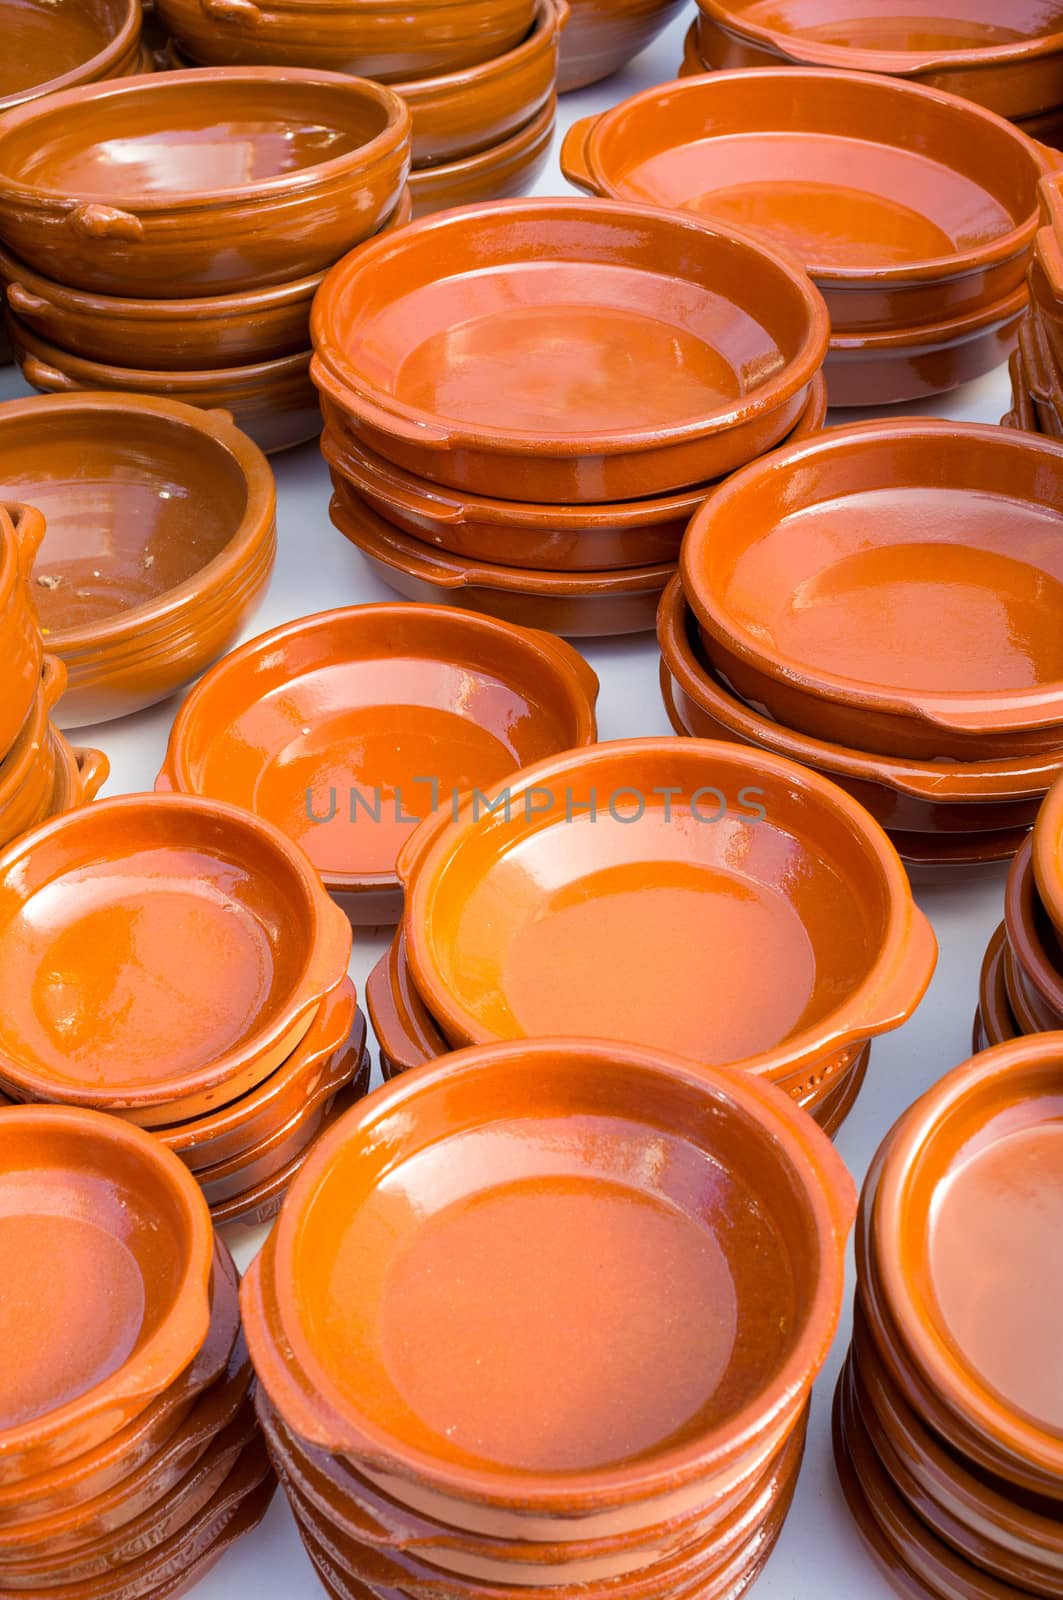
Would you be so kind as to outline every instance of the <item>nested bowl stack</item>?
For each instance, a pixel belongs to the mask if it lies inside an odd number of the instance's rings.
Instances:
[[[790,757],[840,782],[881,821],[915,877],[966,875],[1014,857],[1063,763],[1063,672],[1052,600],[1063,574],[1058,498],[1063,492],[1063,448],[1051,441],[981,425],[912,421],[876,423],[832,430],[732,476],[692,519],[682,550],[679,578],[662,599],[658,621],[662,695],[677,733],[728,738]]]
[[[443,213],[355,251],[328,276],[314,304],[312,370],[326,424],[323,448],[334,479],[333,522],[385,580],[410,599],[444,601],[569,636],[636,632],[651,627],[660,593],[674,570],[685,521],[722,477],[786,439],[819,431],[826,410],[820,372],[829,334],[823,298],[794,261],[744,234],[643,207],[600,201],[536,200],[500,202]]]
[[[0,1244],[5,1290],[0,1318],[7,1359],[0,1387],[0,1585],[5,1593],[47,1594],[57,1600],[137,1600],[182,1594],[265,1515],[276,1484],[253,1411],[253,1374],[240,1326],[238,1274],[224,1243],[214,1234],[207,1205],[186,1169],[149,1134],[114,1117],[68,1107],[22,1105],[0,1108]]]
[[[988,1049],[945,1077],[901,1118],[878,1151],[862,1196],[857,1232],[857,1281],[853,1343],[835,1396],[834,1443],[839,1474],[854,1518],[894,1588],[903,1596],[1012,1600],[1057,1596],[1063,1574],[1063,1373],[1057,1329],[1063,1293],[1058,1242],[1063,1216],[1059,1109],[1063,1072],[1063,1034],[1053,1033]]]
[[[733,1594],[744,1589],[766,1562],[784,1520],[799,1470],[810,1392],[836,1329],[854,1188],[828,1141],[784,1095],[747,1077],[699,1069],[658,1051],[561,1038],[466,1049],[386,1087],[342,1120],[313,1152],[241,1292],[245,1327],[259,1383],[260,1419],[308,1552],[329,1592],[342,1599],[378,1592],[443,1600],[525,1593],[539,1600]],[[661,1162],[631,1159],[650,1142]],[[661,1322],[661,1295],[677,1312]]]
[[[64,91],[8,112],[0,136],[0,237],[8,335],[27,382],[45,393],[103,390],[176,400],[229,414],[263,449],[273,452],[316,437],[321,416],[309,375],[309,306],[326,270],[352,246],[409,219],[410,110],[389,88],[349,76],[310,68],[237,67],[158,74]]]
[[[106,801],[37,827],[0,854],[0,944],[4,949],[0,1089],[9,1099],[106,1111],[123,1123],[146,1127],[190,1170],[217,1221],[263,1220],[276,1212],[285,1189],[320,1130],[369,1085],[364,1024],[348,974],[351,927],[327,895],[309,859],[276,828],[237,808],[189,796],[135,795]]]

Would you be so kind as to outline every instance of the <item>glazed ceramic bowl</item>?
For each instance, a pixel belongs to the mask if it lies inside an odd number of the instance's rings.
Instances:
[[[408,599],[478,611],[521,626],[575,638],[636,633],[652,629],[661,592],[675,570],[675,562],[601,572],[550,572],[515,568],[454,557],[409,536],[371,510],[346,484],[334,478],[336,490],[329,511],[335,527],[362,555],[385,583]]]
[[[1028,828],[1033,824],[1046,790],[1063,768],[1063,751],[1011,761],[971,763],[922,761],[875,756],[798,733],[758,711],[737,696],[706,661],[694,616],[677,575],[662,595],[656,631],[662,656],[661,691],[668,717],[677,733],[707,738],[727,738],[781,755],[814,769],[844,788],[890,831],[902,853],[901,834],[939,835],[943,845],[977,834]]]
[[[313,308],[314,380],[367,448],[422,478],[483,495],[554,503],[623,500],[706,482],[776,444],[798,422],[825,354],[829,329],[822,300],[797,267],[747,237],[708,229],[692,219],[606,202],[534,200],[478,206],[413,225],[348,257],[327,277]],[[458,318],[477,331],[456,368],[450,355],[449,331]],[[499,388],[498,373],[519,360],[525,380]],[[566,361],[556,360],[557,343],[565,343]]]
[[[0,1401],[0,1484],[19,1482],[95,1448],[142,1412],[192,1361],[207,1335],[213,1238],[208,1213],[196,1186],[181,1164],[144,1132],[91,1112],[49,1106],[8,1108],[2,1111],[5,1313],[2,1343],[9,1354]],[[72,1308],[76,1308],[78,1339],[69,1338]]]
[[[597,678],[581,657],[563,641],[465,611],[397,604],[358,606],[300,620],[253,640],[224,659],[193,691],[176,716],[161,777],[167,787],[226,800],[268,818],[304,849],[328,888],[356,923],[397,921],[403,900],[394,865],[399,848],[417,821],[470,787],[492,795],[518,767],[594,740]]]
[[[28,716],[14,743],[0,764],[0,845],[5,844],[46,815],[55,789],[57,751],[50,715],[66,684],[66,671],[61,661],[47,654],[43,661],[38,688]]]
[[[691,210],[713,224],[754,229],[800,258],[827,299],[833,334],[891,331],[955,317],[1001,300],[1022,285],[1040,218],[1037,184],[1047,168],[1035,144],[1004,120],[957,98],[892,78],[792,68],[708,75],[650,90],[596,117],[577,122],[566,137],[561,163],[568,179],[581,188],[618,199]]]
[[[259,603],[271,575],[275,551],[275,489],[270,468],[255,445],[224,418],[171,401],[109,394],[11,400],[0,411],[0,493],[23,497],[42,511],[48,530],[34,560],[32,588],[48,646],[67,666],[68,687],[55,715],[62,726],[72,727],[120,716],[166,698],[200,673],[227,648]]]
[[[366,449],[345,427],[343,417],[327,399],[322,406],[327,428],[321,447],[332,470],[360,501],[412,538],[467,560],[542,571],[591,572],[675,561],[687,523],[714,485],[705,485],[672,495],[602,506],[588,505],[552,506],[460,494],[416,478]],[[822,429],[826,414],[826,385],[818,376],[810,387],[810,399],[790,439],[804,438]]]
[[[1039,894],[1035,878],[1033,839],[1028,837],[1012,865],[1005,894],[1005,920],[1008,938],[1005,971],[1009,1001],[1024,1033],[1033,1033],[1063,1029],[1063,957],[1056,932]]]
[[[309,861],[278,829],[236,808],[187,796],[135,795],[98,803],[33,830],[0,856],[0,936],[3,1000],[0,1033],[0,1079],[20,1096],[119,1110],[150,1126],[165,1126],[236,1098],[265,1080],[305,1037],[324,996],[346,977],[351,928],[329,899]]]
[[[834,1332],[840,1304],[843,1247],[853,1212],[852,1182],[826,1140],[777,1092],[727,1074],[706,1076],[667,1056],[582,1041],[551,1040],[466,1052],[387,1087],[319,1142],[295,1185],[278,1227],[270,1265],[277,1318],[292,1359],[279,1353],[256,1304],[257,1262],[242,1297],[249,1344],[263,1388],[295,1436],[345,1458],[388,1494],[429,1494],[448,1508],[451,1527],[491,1510],[550,1539],[560,1517],[572,1538],[579,1518],[652,1522],[765,1437],[781,1416],[792,1429]],[[726,1188],[719,1214],[742,1214],[759,1247],[738,1250],[732,1230],[715,1234],[720,1264],[707,1271],[702,1211],[691,1235],[691,1201],[679,1173],[700,1170],[708,1152]],[[443,1193],[433,1183],[382,1233],[375,1227],[383,1170],[430,1173],[442,1162],[455,1180]],[[658,1141],[670,1157],[652,1176],[641,1166],[634,1188],[644,1199],[637,1222],[628,1202],[631,1137]],[[423,1285],[463,1282],[467,1291],[444,1306],[401,1290],[393,1268],[401,1257]],[[394,1310],[409,1331],[389,1348],[408,1352],[405,1378],[384,1366],[378,1329]],[[723,1272],[736,1312],[721,1340],[720,1321],[695,1309]],[[662,1270],[688,1313],[662,1328],[648,1286]],[[422,1360],[417,1325],[439,1328],[444,1317],[454,1365]],[[472,1451],[461,1427],[439,1426],[447,1383],[460,1385]],[[612,1241],[593,1285],[578,1261],[591,1237]],[[626,1372],[638,1372],[641,1401],[618,1430],[615,1395],[633,1393]],[[604,1372],[586,1335],[590,1327],[615,1329]],[[556,1141],[549,1130],[589,1120],[597,1137]],[[646,1286],[647,1318],[631,1317],[631,1281]],[[346,1312],[326,1332],[321,1310],[339,1295]],[[356,1259],[361,1288],[352,1298],[340,1280]],[[450,1263],[441,1276],[426,1263],[440,1248]],[[470,1249],[479,1261],[475,1274],[458,1267]],[[782,1283],[793,1305],[775,1317]],[[398,1406],[391,1397],[397,1380],[408,1398]],[[464,1351],[480,1372],[469,1384]],[[362,1354],[354,1364],[344,1354],[357,1341]]]
[[[64,6],[61,12],[47,6],[16,5],[9,8],[5,19],[3,67],[0,71],[0,114],[25,101],[36,99],[77,85],[141,72],[141,8],[138,0],[105,0],[99,5],[90,0],[76,0],[76,4]]]
[[[556,117],[556,96],[552,96],[545,105],[528,121],[500,142],[468,156],[434,166],[427,166],[411,171],[409,181],[414,218],[424,218],[440,211],[526,194],[546,166],[552,146]]]
[[[974,424],[915,421],[837,429],[736,474],[694,517],[683,546],[680,571],[710,662],[740,695],[788,726],[834,742],[887,755],[977,760],[1059,751],[1063,738],[1063,659],[1054,630],[1045,631],[1046,600],[1063,578],[1063,547],[1056,537],[1056,480],[1063,490],[1063,448],[1046,440]]]
[[[0,236],[11,251],[33,269],[70,286],[107,294],[153,296],[161,283],[176,285],[183,296],[251,290],[317,273],[376,231],[399,202],[410,164],[410,113],[390,89],[339,74],[283,68],[234,68],[162,74],[67,91],[9,112],[0,131]]]
[[[1041,809],[1034,828],[1032,850],[1032,863],[1038,896],[1056,930],[1058,936],[1063,939],[1063,783],[1057,782],[1050,791]]]
[[[0,249],[0,279],[6,286],[7,305],[21,326],[47,344],[89,362],[124,365],[135,351],[138,368],[151,370],[153,380],[165,387],[174,372],[195,372],[275,361],[303,354],[308,349],[310,306],[325,272],[263,289],[212,297],[137,300],[67,288],[40,275]],[[384,226],[388,229],[405,225],[412,213],[408,190]]]
[[[562,41],[558,77],[558,91],[564,93],[592,84],[617,72],[648,46],[683,8],[677,0],[572,0],[570,19]]]
[[[775,1079],[804,1075],[903,1022],[921,998],[934,966],[936,945],[893,849],[865,811],[832,784],[788,761],[723,743],[659,738],[621,741],[536,764],[509,783],[506,807],[474,819],[470,803],[422,825],[398,859],[407,899],[403,925],[414,983],[451,1045],[567,1032],[658,1044],[699,1062],[732,1064]],[[697,1006],[677,1005],[677,995],[698,994]],[[711,959],[713,949],[729,951],[726,964]],[[765,969],[774,975],[769,990],[760,981]]]
[[[0,760],[5,759],[18,740],[38,693],[43,665],[43,643],[31,579],[34,558],[44,534],[44,520],[35,509],[15,503],[10,487],[0,483],[0,495],[12,495],[6,502],[0,498],[0,658],[4,663],[4,692],[0,700]]]

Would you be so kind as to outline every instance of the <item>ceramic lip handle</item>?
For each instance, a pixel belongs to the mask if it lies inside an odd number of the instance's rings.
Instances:
[[[47,302],[35,294],[17,281],[12,281],[7,284],[6,293],[7,301],[12,310],[21,315],[38,315],[47,310]]]
[[[83,387],[76,379],[34,356],[25,354],[19,362],[24,377],[31,387],[46,392],[67,392],[80,393],[84,392]]]
[[[200,0],[201,9],[205,16],[214,21],[222,23],[241,23],[256,27],[260,25],[263,19],[260,9],[252,0]]]
[[[68,223],[72,230],[83,238],[94,240],[114,240],[132,242],[143,238],[144,228],[139,218],[127,211],[97,202],[83,202],[74,206],[68,215]]]
[[[110,762],[103,751],[87,747],[77,747],[72,751],[81,787],[82,803],[87,803],[94,799],[110,775]]]
[[[457,590],[466,586],[468,575],[465,571],[459,572],[434,561],[430,557],[420,552],[416,554],[403,549],[401,565],[404,572],[442,588]],[[330,508],[330,515],[341,531],[353,525],[355,519],[338,496],[333,496]],[[375,538],[372,542],[374,552],[380,548]]]
[[[590,138],[600,119],[600,113],[577,120],[572,124],[564,138],[560,154],[560,163],[562,171],[569,183],[595,197],[599,196],[601,191],[589,164],[588,151]]]
[[[450,430],[434,420],[421,422],[407,417],[366,395],[356,387],[347,383],[333,371],[319,353],[315,353],[310,366],[310,376],[315,385],[344,411],[353,411],[359,421],[409,444],[428,449],[447,450],[453,448],[453,436]]]

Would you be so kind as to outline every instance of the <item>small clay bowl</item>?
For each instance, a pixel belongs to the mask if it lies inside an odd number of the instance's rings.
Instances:
[[[524,125],[495,145],[456,160],[410,170],[409,182],[414,218],[423,218],[444,210],[522,195],[528,192],[547,164],[552,147],[556,121],[556,96],[552,95],[548,102]]]
[[[4,663],[4,692],[0,700],[0,761],[6,759],[18,740],[38,694],[43,666],[43,646],[30,578],[35,555],[44,533],[44,521],[35,510],[9,502],[0,502],[0,658]],[[9,494],[9,486],[0,480],[0,493]]]
[[[21,5],[12,7],[6,19],[4,61],[0,77],[0,114],[19,104],[81,84],[119,77],[141,70],[141,8],[138,0],[105,0],[97,6],[89,0],[77,0],[58,11],[53,8]]]
[[[692,211],[716,225],[749,227],[799,257],[826,298],[834,336],[911,328],[978,310],[1022,287],[1040,217],[1037,184],[1047,169],[1038,147],[1009,123],[959,98],[887,77],[791,67],[711,74],[645,91],[611,110],[575,123],[565,138],[561,165],[570,182],[592,194]]]
[[[151,369],[164,387],[174,372],[198,372],[273,361],[304,354],[309,346],[309,323],[311,302],[325,275],[322,271],[289,283],[241,293],[199,298],[126,299],[69,288],[39,275],[0,248],[0,282],[6,284],[6,302],[21,326],[49,345],[87,361],[122,366],[135,350],[138,369]],[[381,231],[405,225],[413,214],[408,189]]]
[[[66,668],[55,656],[44,655],[38,689],[28,716],[14,743],[0,764],[0,847],[47,816],[55,788],[57,747],[49,716],[66,686]]]
[[[793,759],[833,780],[859,801],[897,839],[902,834],[942,834],[944,843],[976,833],[1028,828],[1036,818],[1043,794],[1063,766],[1063,752],[1010,761],[972,763],[919,761],[871,755],[798,733],[766,716],[734,694],[705,660],[695,619],[677,575],[664,591],[658,613],[657,634],[662,656],[661,693],[671,725],[679,734],[736,740]]]
[[[420,477],[483,495],[553,503],[610,501],[649,496],[709,481],[776,444],[797,424],[826,351],[829,330],[822,300],[794,264],[743,235],[711,230],[691,218],[613,203],[542,199],[490,203],[414,224],[389,239],[373,240],[330,272],[315,302],[311,328],[316,353],[311,376],[366,447]],[[456,319],[477,330],[456,369],[448,341]],[[498,387],[498,371],[521,362],[523,383]],[[554,350],[564,342],[567,358],[559,367]]]
[[[829,1347],[840,1310],[844,1243],[853,1215],[853,1183],[826,1139],[776,1090],[728,1074],[708,1075],[665,1055],[556,1039],[466,1052],[383,1089],[321,1139],[295,1183],[274,1237],[273,1276],[279,1321],[295,1362],[280,1357],[254,1315],[254,1287],[243,1294],[251,1358],[270,1399],[297,1437],[349,1458],[360,1472],[428,1488],[458,1511],[467,1503],[545,1522],[605,1509],[627,1513],[630,1527],[716,1470],[724,1470],[802,1403]],[[716,1232],[720,1264],[705,1270],[705,1218],[680,1173],[700,1171],[708,1152],[724,1185],[719,1214],[737,1225]],[[468,1288],[446,1311],[399,1288],[393,1270],[404,1259],[422,1285],[441,1281],[426,1264],[441,1246],[449,1262],[444,1278]],[[671,1300],[690,1310],[664,1329],[657,1315],[631,1321],[631,1281],[646,1285],[666,1270]],[[384,1169],[405,1172],[419,1197],[381,1233],[374,1224]],[[630,1141],[635,1123],[669,1156],[650,1176],[641,1165],[635,1187],[644,1199],[638,1223],[630,1211]],[[452,1331],[456,1361],[446,1371],[417,1354],[427,1348],[414,1329],[442,1318]],[[615,1328],[607,1381],[588,1384],[589,1325]],[[613,1264],[590,1284],[577,1259],[600,1229]],[[441,1429],[434,1420],[449,1382],[462,1384],[465,1423]],[[616,1393],[628,1393],[627,1368],[638,1371],[643,1402],[617,1431]],[[717,1274],[733,1298],[735,1320],[722,1335],[718,1314],[702,1316],[698,1301],[719,1305]],[[390,1305],[413,1338],[390,1336],[386,1364],[378,1331]],[[414,1178],[440,1161],[458,1181],[444,1194]],[[596,1137],[564,1140],[564,1156],[546,1128],[584,1127],[589,1117]],[[326,1333],[321,1308],[338,1293],[352,1310]],[[352,1250],[359,1257],[359,1293],[352,1301],[341,1281]],[[475,1275],[455,1266],[471,1249],[477,1258]],[[480,1376],[474,1386],[464,1377],[466,1349]],[[406,1397],[400,1412],[389,1399],[396,1380]],[[399,1348],[409,1353],[404,1378],[393,1365]],[[359,1341],[358,1363],[345,1359],[348,1340]],[[457,1164],[449,1147],[457,1137],[466,1155]],[[778,1317],[780,1290],[794,1305]],[[355,1248],[357,1238],[376,1239],[376,1249]],[[515,1226],[528,1246],[514,1251]]]
[[[326,894],[309,860],[277,828],[237,808],[184,795],[133,795],[98,803],[36,828],[0,855],[0,1079],[19,1096],[118,1110],[151,1127],[198,1115],[251,1090],[275,1071],[306,1035],[325,995],[346,977],[351,927]]]
[[[355,923],[393,923],[401,915],[402,897],[394,860],[416,822],[467,789],[496,790],[518,769],[553,753],[594,742],[597,679],[581,656],[561,640],[453,608],[393,604],[357,606],[304,619],[256,638],[225,658],[190,694],[175,719],[160,782],[180,792],[207,795],[248,809],[270,820],[304,849],[330,891]]]
[[[719,490],[692,521],[680,558],[684,585],[710,661],[740,695],[788,726],[833,742],[888,755],[979,760],[1059,751],[1063,742],[1063,653],[1053,632],[1044,628],[1047,600],[1063,581],[1063,554],[1052,482],[1063,484],[1063,447],[998,428],[923,420],[842,428],[775,454],[766,468],[756,463]]]
[[[579,572],[641,566],[677,560],[682,536],[691,517],[715,485],[705,485],[673,495],[610,505],[548,506],[458,494],[416,478],[369,451],[345,429],[343,419],[329,400],[322,405],[326,423],[335,422],[335,433],[327,427],[321,446],[327,462],[363,503],[415,539],[463,559],[537,570]],[[826,415],[826,385],[819,375],[810,386],[810,401],[789,439],[804,438],[822,429]]]
[[[96,1113],[51,1106],[15,1106],[2,1111],[5,1314],[2,1343],[9,1356],[0,1397],[0,1485],[20,1483],[99,1446],[145,1410],[193,1360],[209,1330],[213,1238],[207,1209],[189,1173],[148,1134]],[[78,1338],[69,1338],[71,1307],[76,1305]]]
[[[1063,1028],[1063,960],[1056,932],[1039,894],[1035,877],[1033,838],[1029,837],[1013,863],[1005,893],[1005,922],[1011,960],[1006,968],[1010,1001],[1024,1032],[1043,1032]]]
[[[1037,818],[1033,833],[1032,852],[1032,865],[1038,896],[1059,937],[1063,940],[1063,782],[1057,781],[1049,792]]]
[[[336,474],[330,516],[337,530],[355,547],[384,582],[407,599],[477,611],[520,626],[575,638],[636,633],[652,630],[661,593],[675,571],[675,562],[601,572],[547,572],[461,559],[415,539],[373,511]]]
[[[410,162],[410,114],[404,103],[386,87],[327,72],[278,67],[166,73],[69,90],[6,113],[0,136],[0,231],[13,254],[40,273],[76,288],[120,295],[153,296],[162,284],[176,285],[183,296],[243,291],[291,281],[322,270],[378,229],[399,202]]]
[[[609,77],[632,61],[683,9],[681,0],[603,0],[571,0],[571,15],[562,39],[558,75],[558,91],[563,94]]]
[[[1006,926],[1002,922],[994,933],[987,947],[980,974],[979,993],[979,1017],[985,1041],[975,1050],[1007,1042],[1021,1035],[1022,1031],[1012,1012],[1005,981],[1004,962],[1007,946]]]

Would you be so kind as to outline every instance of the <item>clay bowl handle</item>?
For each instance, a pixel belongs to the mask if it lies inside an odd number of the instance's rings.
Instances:
[[[72,230],[82,237],[95,240],[105,240],[136,241],[142,239],[144,230],[140,219],[126,211],[95,202],[77,204],[69,214],[68,221]]]
[[[23,375],[31,387],[46,392],[83,392],[83,386],[69,375],[31,355],[27,355],[21,358],[20,364]]]
[[[73,753],[81,789],[81,803],[88,803],[94,799],[110,774],[110,764],[106,755],[100,750],[82,747],[74,749]]]
[[[571,184],[593,196],[597,196],[601,193],[588,161],[588,148],[590,137],[599,119],[597,114],[577,120],[570,128],[564,139],[560,155],[560,164],[564,175]]]

